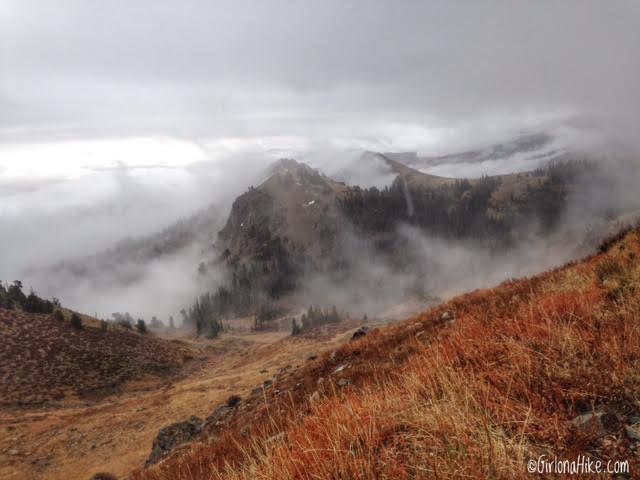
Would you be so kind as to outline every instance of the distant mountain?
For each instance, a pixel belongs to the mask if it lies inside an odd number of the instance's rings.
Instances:
[[[127,238],[119,242],[112,248],[86,257],[62,261],[47,268],[45,273],[54,278],[62,276],[67,276],[84,281],[94,281],[98,286],[102,281],[109,282],[120,282],[126,284],[136,282],[144,274],[144,267],[155,261],[178,253],[191,247],[205,248],[214,238],[222,223],[222,215],[218,207],[213,204],[186,218],[178,221],[159,232],[143,237]]]
[[[281,160],[269,168],[270,175],[259,187],[250,189],[235,200],[225,226],[219,233],[220,247],[224,249],[230,262],[264,258],[269,254],[265,250],[275,238],[287,243],[284,247],[290,251],[300,251],[311,258],[317,259],[326,252],[337,233],[341,219],[337,200],[348,191],[348,187],[325,176],[307,165],[291,160]]]
[[[549,126],[546,130],[538,130],[523,132],[512,138],[492,143],[479,144],[469,149],[452,150],[444,154],[432,156],[421,155],[417,152],[392,152],[384,154],[388,158],[420,171],[437,175],[473,178],[485,175],[507,174],[530,171],[554,161],[565,161],[588,158],[596,159],[603,150],[606,140],[600,132],[568,125]]]
[[[530,154],[533,158],[550,159],[561,152],[547,149],[552,145],[554,138],[550,133],[544,132],[537,132],[519,136],[514,139],[498,144],[490,145],[486,147],[446,155],[431,157],[418,157],[417,155],[412,159],[407,159],[407,164],[417,167],[433,166],[445,163],[449,164],[462,163],[476,163],[490,160],[494,161],[504,159],[512,156],[516,154]]]
[[[418,156],[365,152],[332,178],[307,165],[291,159],[280,160],[267,169],[264,181],[235,198],[226,220],[216,206],[209,207],[155,235],[123,241],[114,248],[88,257],[59,263],[46,271],[51,282],[87,285],[95,292],[115,285],[122,288],[143,280],[154,287],[173,284],[178,267],[171,266],[160,273],[148,267],[161,259],[179,260],[181,270],[188,269],[190,279],[181,278],[180,289],[162,287],[164,305],[149,315],[175,315],[184,306],[187,323],[192,316],[186,303],[205,290],[210,292],[211,317],[217,320],[242,315],[249,315],[266,306],[280,312],[314,302],[325,304],[360,305],[363,313],[381,307],[399,295],[426,298],[466,279],[461,258],[479,259],[473,271],[482,272],[495,263],[496,279],[509,274],[497,267],[508,256],[514,272],[521,272],[526,265],[538,265],[544,255],[565,259],[574,258],[580,243],[567,240],[590,229],[595,240],[603,226],[622,212],[611,207],[601,193],[614,185],[597,165],[577,156],[564,157],[531,171],[466,179],[429,174],[418,169]],[[550,143],[549,135],[533,135],[487,150],[470,152],[445,158],[476,159],[538,149]],[[126,312],[132,297],[124,300],[122,291],[112,289],[116,301],[101,310]],[[543,245],[558,245],[562,248],[547,253]],[[42,292],[49,295],[57,290],[50,288]]]
[[[363,164],[370,164],[378,173],[383,166],[395,179],[385,188],[362,188],[334,180],[307,165],[291,160],[281,160],[271,167],[267,179],[259,186],[250,188],[235,200],[206,268],[228,270],[228,282],[213,293],[212,310],[218,318],[254,313],[258,307],[271,304],[278,310],[297,304],[293,298],[306,291],[304,298],[338,302],[349,291],[352,298],[372,294],[378,301],[392,290],[393,278],[401,278],[401,294],[430,295],[434,287],[445,288],[444,280],[436,287],[436,280],[446,267],[438,256],[424,249],[424,242],[415,235],[479,249],[489,256],[500,256],[535,238],[551,238],[563,229],[563,214],[575,195],[587,194],[578,188],[584,175],[594,178],[598,176],[597,169],[587,162],[571,161],[554,163],[531,172],[464,180],[426,174],[379,153],[368,152],[358,160]],[[594,209],[590,222],[596,222],[605,214]],[[386,275],[389,281],[383,284],[376,275]]]

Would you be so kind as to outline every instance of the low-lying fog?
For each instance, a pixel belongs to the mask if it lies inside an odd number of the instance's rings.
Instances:
[[[412,152],[415,168],[437,175],[468,178],[533,169],[561,150],[584,150],[606,162],[612,144],[636,156],[640,76],[640,8],[637,2],[584,1],[511,3],[493,0],[479,4],[438,1],[393,3],[384,1],[299,3],[276,0],[265,2],[138,1],[130,2],[4,0],[0,22],[0,281],[19,279],[42,295],[59,297],[65,305],[106,318],[114,311],[129,311],[135,316],[166,318],[190,302],[200,287],[193,262],[213,239],[200,239],[157,261],[104,269],[104,278],[54,276],[47,267],[112,249],[122,239],[151,235],[213,204],[223,224],[233,198],[263,178],[265,167],[276,158],[291,157],[308,163],[331,176],[360,186],[387,186],[393,178],[383,166],[362,169],[358,161],[363,151]],[[433,160],[443,155],[484,148],[543,131],[553,137],[542,149],[497,158]],[[637,176],[619,175],[627,183],[612,197],[627,202]],[[114,273],[130,270],[135,281],[120,285]],[[509,264],[493,280],[522,272]],[[441,258],[469,258],[462,252]],[[456,270],[445,261],[441,272]]]
[[[164,320],[190,304],[197,293],[211,288],[225,278],[222,271],[203,281],[196,269],[210,243],[215,242],[215,232],[224,225],[233,198],[264,179],[269,164],[282,156],[298,158],[332,177],[352,185],[385,187],[391,184],[395,175],[375,157],[364,158],[355,138],[347,148],[319,146],[308,139],[258,139],[207,142],[151,138],[73,142],[5,148],[6,159],[17,158],[22,162],[7,162],[1,178],[3,202],[0,207],[0,231],[4,232],[0,262],[5,282],[20,279],[39,294],[59,297],[67,306],[106,318],[117,310],[148,318],[155,315]],[[532,263],[543,269],[568,258],[568,252],[546,251],[543,244],[528,245],[526,258],[514,251],[508,258],[489,258],[489,254],[468,243],[453,245],[406,228],[402,234],[410,239],[420,261],[428,265],[432,274],[423,280],[436,295],[497,283],[502,279],[532,273]],[[353,250],[363,257],[352,273],[353,291],[331,289],[331,281],[316,276],[303,289],[303,302],[332,303],[353,311],[380,311],[406,299],[404,294],[416,280],[413,273],[399,274],[359,246]],[[547,163],[545,152],[591,148],[600,137],[573,128],[538,126],[554,134],[554,140],[533,151],[475,163],[458,162],[418,165],[426,173],[442,173],[460,178],[527,170]],[[208,216],[215,215],[213,230],[180,249],[152,259],[111,257],[86,260],[115,247],[130,238],[155,243],[159,232],[213,204]],[[62,171],[40,161],[46,156],[62,157],[68,155],[78,159],[79,168]],[[62,262],[81,260],[90,267],[89,273],[55,267]],[[389,139],[376,147],[380,150],[397,142]],[[468,148],[491,147],[488,140]],[[416,148],[416,156],[425,155]],[[116,260],[122,264],[106,264]],[[413,146],[419,147],[419,137]]]

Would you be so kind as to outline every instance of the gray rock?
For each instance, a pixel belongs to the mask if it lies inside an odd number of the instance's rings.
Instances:
[[[632,440],[636,441],[640,441],[640,423],[636,423],[629,425],[625,425],[625,431],[628,437]]]
[[[223,424],[228,416],[232,412],[234,408],[229,406],[225,404],[217,408],[212,414],[208,416],[204,423],[205,426],[213,425],[216,426]]]
[[[364,326],[362,326],[355,331],[351,337],[350,341],[354,341],[359,339],[367,335],[369,331],[368,327]]]
[[[189,420],[175,423],[161,429],[154,440],[152,450],[150,455],[146,462],[146,466],[156,463],[167,456],[170,452],[178,446],[194,439],[201,432],[204,423],[202,419],[192,416]]]
[[[342,378],[338,380],[337,385],[340,387],[344,387],[348,386],[351,382],[350,380],[345,378]]]

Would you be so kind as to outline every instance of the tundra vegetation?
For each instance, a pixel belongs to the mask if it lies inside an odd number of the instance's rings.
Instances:
[[[578,453],[603,461],[628,460],[630,472],[638,471],[640,381],[637,372],[640,354],[640,230],[635,228],[602,245],[600,253],[534,277],[506,282],[495,288],[467,293],[402,323],[375,330],[316,359],[265,387],[260,394],[245,401],[243,408],[221,429],[213,428],[204,439],[151,468],[133,473],[134,480],[318,478],[528,478],[527,461],[541,456],[575,459]]]

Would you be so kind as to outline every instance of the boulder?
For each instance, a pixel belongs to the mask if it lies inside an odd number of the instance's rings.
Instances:
[[[359,328],[353,333],[353,334],[350,340],[351,341],[357,340],[367,335],[368,331],[369,331],[368,327],[364,326],[363,326]]]
[[[206,419],[203,425],[207,427],[212,426],[219,426],[226,423],[227,417],[230,415],[234,408],[229,406],[225,404],[219,407],[210,415]]]
[[[156,463],[167,456],[173,450],[178,446],[194,439],[201,432],[204,423],[203,420],[193,415],[189,420],[175,423],[161,429],[154,440],[152,450],[150,455],[146,462],[146,466]]]

